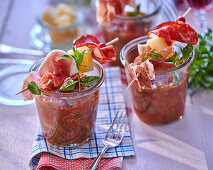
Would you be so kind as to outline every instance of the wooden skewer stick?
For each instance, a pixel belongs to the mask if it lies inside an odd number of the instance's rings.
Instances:
[[[17,95],[26,91],[27,90],[29,89],[27,88],[24,89],[16,94]]]
[[[123,93],[127,91],[136,79],[135,79],[133,80],[132,80],[128,86],[123,92]]]
[[[183,15],[184,19],[186,17],[191,10],[190,6],[185,13]]]
[[[113,44],[118,41],[119,41],[119,38],[114,38],[114,39],[106,43],[106,46],[112,45]]]

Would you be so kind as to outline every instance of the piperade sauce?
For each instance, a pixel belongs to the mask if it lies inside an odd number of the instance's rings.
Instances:
[[[131,86],[132,98],[135,111],[138,117],[143,121],[150,124],[164,124],[172,122],[181,118],[182,118],[184,112],[185,102],[187,92],[188,82],[188,75],[189,75],[188,71],[181,73],[181,79],[179,82],[175,83],[165,84],[159,85],[151,89],[144,89],[139,92],[134,86],[135,85]],[[157,83],[161,81],[162,83],[162,79],[158,79],[158,77],[156,74],[156,80],[155,85],[157,85]],[[173,77],[167,77],[168,81],[164,79],[167,82],[173,80]]]

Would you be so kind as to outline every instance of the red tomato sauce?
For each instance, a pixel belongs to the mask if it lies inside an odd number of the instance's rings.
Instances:
[[[92,93],[82,97],[75,99],[64,99],[55,97],[51,97],[44,95],[36,96],[36,103],[40,120],[41,125],[44,136],[51,144],[64,146],[71,145],[75,145],[80,144],[90,139],[94,132],[97,109],[98,103],[99,89]]]
[[[145,89],[140,92],[133,86],[131,86],[132,95],[133,103],[137,116],[143,121],[150,124],[162,124],[169,123],[176,120],[181,118],[183,116],[187,91],[188,85],[188,71],[186,74],[182,73],[182,77],[180,82],[172,85],[161,85],[157,87],[150,90],[146,89]],[[167,79],[170,81],[170,78]]]

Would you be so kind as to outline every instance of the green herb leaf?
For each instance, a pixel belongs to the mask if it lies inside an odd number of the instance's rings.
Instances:
[[[147,59],[147,56],[144,56],[141,61],[143,62],[144,61]]]
[[[82,77],[81,80],[81,84],[83,84],[85,86],[91,86],[98,82],[100,79],[100,77],[98,76],[88,76],[86,77]]]
[[[155,50],[156,49],[152,49],[148,52],[154,52]]]
[[[33,81],[30,82],[30,84],[29,82],[27,87],[30,92],[36,95],[41,95],[41,92],[37,84]]]
[[[163,56],[159,53],[155,52],[157,53],[151,53],[150,56],[152,56],[156,58],[163,58]]]
[[[63,55],[63,56],[56,60],[67,59],[72,59],[74,57],[71,55]]]
[[[60,88],[59,90],[62,91],[70,91],[75,89],[76,85],[76,83],[79,81],[74,81],[70,79],[71,80],[66,81]]]
[[[175,58],[172,56],[168,58],[164,61],[167,62],[173,62],[175,65],[176,61]]]
[[[193,50],[193,45],[190,43],[188,43],[187,46],[182,49],[181,48],[182,55],[183,55],[180,59],[181,62],[186,60],[187,59],[188,59],[191,54]]]
[[[140,11],[140,5],[137,5],[134,12],[129,12],[125,15],[128,17],[137,16],[143,15]]]
[[[77,49],[75,45],[73,48],[74,55],[72,56],[75,60],[78,68],[79,70],[79,66],[80,67],[83,60],[84,54],[87,54],[92,52],[92,50],[90,49],[84,50],[81,54]]]

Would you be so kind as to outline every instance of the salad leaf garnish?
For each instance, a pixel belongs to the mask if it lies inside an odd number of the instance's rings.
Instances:
[[[86,77],[82,77],[81,80],[81,84],[83,84],[85,86],[91,86],[98,82],[100,79],[100,77],[98,76],[88,76]]]
[[[70,91],[75,89],[76,85],[76,83],[79,81],[74,81],[71,79],[67,81],[60,87],[60,89],[58,90],[63,91]]]
[[[31,83],[28,83],[27,89],[32,93],[36,95],[41,95],[41,92],[37,84],[33,81],[29,82]]]

